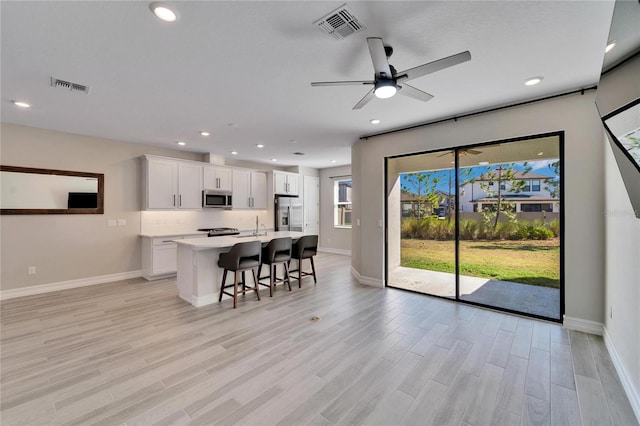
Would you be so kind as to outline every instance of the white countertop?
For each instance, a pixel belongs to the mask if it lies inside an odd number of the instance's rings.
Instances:
[[[140,233],[139,236],[149,238],[163,238],[178,237],[190,235],[208,235],[208,231],[203,231],[181,232],[177,231],[171,232],[167,232],[157,231],[159,232],[147,233]]]
[[[250,235],[244,235],[222,236],[207,238],[199,238],[176,240],[175,242],[180,246],[186,246],[190,247],[194,250],[202,250],[216,248],[228,248],[240,242],[259,241],[264,242],[268,242],[275,238],[287,237],[291,237],[295,240],[306,234],[304,232],[282,231],[278,231],[276,232],[269,232],[265,235],[256,236]]]

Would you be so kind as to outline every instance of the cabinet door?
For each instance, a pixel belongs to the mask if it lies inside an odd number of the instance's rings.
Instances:
[[[299,175],[291,174],[292,175],[287,175],[287,182],[288,186],[287,187],[289,196],[290,195],[299,195]]]
[[[147,159],[147,209],[173,209],[177,207],[177,194],[178,170],[177,163],[173,161],[154,159]]]
[[[251,177],[251,172],[246,170],[233,169],[232,188],[233,188],[232,203],[232,208],[237,209],[247,209],[250,205],[249,199],[251,195],[250,191]]]
[[[202,166],[198,165],[183,163],[178,163],[178,208],[185,209],[202,209]]]
[[[177,244],[173,243],[153,247],[152,260],[152,271],[153,275],[157,275],[169,273],[175,273],[177,270]]]
[[[256,209],[267,209],[267,177],[266,173],[260,172],[252,172],[251,176],[252,196],[253,201],[251,206]]]
[[[286,195],[288,194],[287,189],[287,175],[283,173],[275,172],[273,173],[274,181],[274,193],[277,194],[281,194]]]
[[[232,191],[232,170],[229,168],[205,165],[203,168],[203,189],[215,189]]]
[[[219,186],[218,189],[232,191],[232,169],[219,167],[216,169],[216,173],[217,181]]]

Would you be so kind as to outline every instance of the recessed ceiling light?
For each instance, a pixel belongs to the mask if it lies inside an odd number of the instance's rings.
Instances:
[[[544,152],[541,152],[537,153],[537,156],[541,156],[545,153]]]
[[[178,141],[177,144],[182,146],[186,145],[186,142],[182,141]]]
[[[31,105],[25,102],[19,101],[12,101],[13,104],[17,106],[23,108],[27,108],[31,107]]]
[[[336,160],[330,160],[331,163],[336,163]]]
[[[201,131],[200,134],[202,136],[210,136],[210,133],[206,131]]]
[[[177,18],[177,14],[172,10],[165,4],[158,2],[154,2],[149,5],[150,10],[154,13],[155,16],[164,21],[169,22],[174,22]]]
[[[605,53],[607,53],[611,51],[616,45],[616,42],[614,41],[612,41],[608,43],[605,49]]]
[[[489,165],[489,162],[485,161],[482,161],[478,163],[479,165],[484,166]]]
[[[531,86],[539,84],[543,79],[543,77],[541,76],[535,76],[537,77],[532,77],[526,80],[525,83],[526,86]]]
[[[264,145],[262,144],[257,144],[256,147],[262,149],[260,148],[264,148]]]
[[[239,153],[236,151],[231,151],[230,153],[233,155],[237,155]]]
[[[378,119],[371,119],[370,122],[372,124],[379,124],[381,121]]]
[[[271,158],[272,163],[273,162],[276,162],[278,160],[275,158]]]

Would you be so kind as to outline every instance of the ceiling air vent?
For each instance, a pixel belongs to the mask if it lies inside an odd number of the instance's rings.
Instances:
[[[341,40],[350,35],[363,30],[366,28],[354,15],[346,3],[313,23],[315,25],[323,31],[331,35],[334,39]]]
[[[88,95],[89,87],[84,85],[63,80],[51,77],[51,86],[53,87],[60,88],[75,92],[82,92]]]
[[[295,155],[302,156],[306,154],[302,152],[301,152],[296,152],[292,153]]]

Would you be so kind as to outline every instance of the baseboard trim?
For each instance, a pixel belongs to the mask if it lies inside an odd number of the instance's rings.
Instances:
[[[357,271],[352,265],[351,270],[352,275],[356,278],[356,280],[362,284],[381,288],[384,288],[384,282],[381,280],[360,275],[358,271]]]
[[[318,247],[318,252],[321,252],[335,254],[349,256],[353,255],[351,250],[338,249],[334,248]]]
[[[623,387],[638,421],[640,424],[640,390],[635,387],[632,379],[629,373],[621,359],[610,336],[607,331],[605,326],[603,335],[605,344],[613,364],[619,377]]]
[[[601,336],[603,335],[604,325],[603,323],[571,317],[565,315],[563,321],[563,326],[568,329],[587,333]]]
[[[106,275],[90,277],[79,279],[59,282],[8,290],[0,291],[0,300],[3,300],[52,292],[57,291],[94,285],[123,280],[137,278],[142,276],[141,270],[133,271]]]

